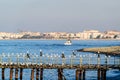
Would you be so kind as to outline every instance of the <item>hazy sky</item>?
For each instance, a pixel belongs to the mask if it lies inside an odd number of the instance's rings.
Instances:
[[[116,30],[120,31],[120,0],[0,0],[0,33],[1,31],[10,32],[16,32],[21,30],[24,31],[33,31],[46,32],[57,31],[76,32],[80,32],[84,30],[95,29],[102,31],[109,30]]]

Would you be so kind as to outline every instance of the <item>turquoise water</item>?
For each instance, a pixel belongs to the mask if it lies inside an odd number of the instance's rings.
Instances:
[[[38,56],[41,49],[43,52],[43,54],[58,54],[60,55],[63,51],[66,57],[67,56],[73,53],[71,52],[74,50],[85,48],[91,47],[95,47],[112,46],[120,46],[120,41],[118,40],[73,40],[72,43],[74,45],[69,46],[65,46],[64,44],[65,40],[1,40],[0,43],[0,54],[5,53],[5,54],[12,53],[16,54],[17,53],[26,53],[28,50],[30,54],[38,54]],[[57,80],[57,70],[53,69],[54,70],[50,69],[46,69],[45,71],[44,69],[44,80]],[[111,70],[107,71],[107,79],[110,80],[118,80],[120,79],[119,74],[120,76],[120,71],[116,70]],[[64,74],[67,80],[75,80],[75,70],[73,69],[74,70],[69,70],[65,69],[64,72]],[[96,74],[97,76],[97,71],[87,71],[86,77],[87,79],[85,80],[95,80],[97,79]],[[25,69],[23,73],[24,73],[23,80],[30,80],[30,69]],[[86,53],[80,52],[76,52],[74,53],[82,55],[89,54],[94,54],[92,53]],[[9,80],[9,74],[6,74],[5,76],[6,80]],[[6,73],[10,70],[8,69],[6,69],[5,72]],[[0,71],[0,77],[1,75],[1,69]],[[103,56],[105,55],[100,55]],[[1,80],[1,76],[0,78]]]

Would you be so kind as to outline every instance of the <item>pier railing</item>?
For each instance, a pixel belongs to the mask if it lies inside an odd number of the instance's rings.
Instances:
[[[101,64],[106,65],[104,64],[109,65],[120,65],[120,59],[119,57],[115,57],[107,56],[97,57],[99,56],[95,54],[81,55],[67,55],[64,57],[60,56],[62,55],[56,54],[45,54],[41,56],[37,54],[20,53],[18,54],[17,52],[16,54],[12,53],[6,54],[8,53],[2,53],[0,56],[0,64],[18,64],[16,65],[23,64],[36,64],[41,65],[46,64],[51,65],[55,64],[58,65],[56,64],[61,65],[80,65],[80,66],[85,64],[92,65],[99,65]]]

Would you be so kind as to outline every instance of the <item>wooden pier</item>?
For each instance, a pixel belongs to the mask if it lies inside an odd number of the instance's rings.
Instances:
[[[100,58],[100,55],[95,55],[93,56],[89,55],[85,56],[79,55],[71,55],[66,57],[62,55],[63,56],[57,55],[39,55],[32,55],[24,54],[8,55],[2,54],[0,57],[0,61],[1,75],[1,79],[4,80],[5,80],[5,70],[9,68],[10,69],[9,76],[10,80],[12,80],[14,78],[16,80],[20,79],[21,80],[23,79],[23,70],[27,69],[31,69],[31,72],[30,79],[33,80],[36,78],[36,80],[44,80],[43,77],[44,68],[45,69],[57,69],[58,75],[58,80],[66,80],[65,76],[63,74],[63,70],[66,69],[75,69],[76,71],[75,75],[76,73],[75,79],[78,80],[85,80],[86,78],[86,71],[91,70],[96,70],[97,72],[97,79],[100,80],[106,80],[106,75],[108,70],[111,69],[119,69],[120,71],[120,59],[119,57],[115,58],[110,58],[112,57],[105,56],[104,59]],[[15,77],[13,77],[13,74],[15,74]],[[113,63],[111,62],[110,64],[110,61],[113,61]],[[92,60],[93,59],[95,60]],[[35,75],[37,76],[34,76]]]

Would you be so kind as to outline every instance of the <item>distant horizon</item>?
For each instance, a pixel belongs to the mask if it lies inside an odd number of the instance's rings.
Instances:
[[[20,31],[11,32],[7,31],[0,31],[0,32],[13,33],[26,32],[37,32],[46,33],[47,31],[45,32],[39,31],[34,31],[30,30],[32,31],[28,30],[24,31],[20,30]],[[116,31],[120,32],[120,30],[108,30],[102,31],[95,29],[86,29],[82,31],[78,31],[79,32],[87,31],[92,30],[96,30],[100,32],[111,31]],[[62,32],[73,33],[77,33],[77,31],[76,32],[64,31],[49,31],[47,32]]]

